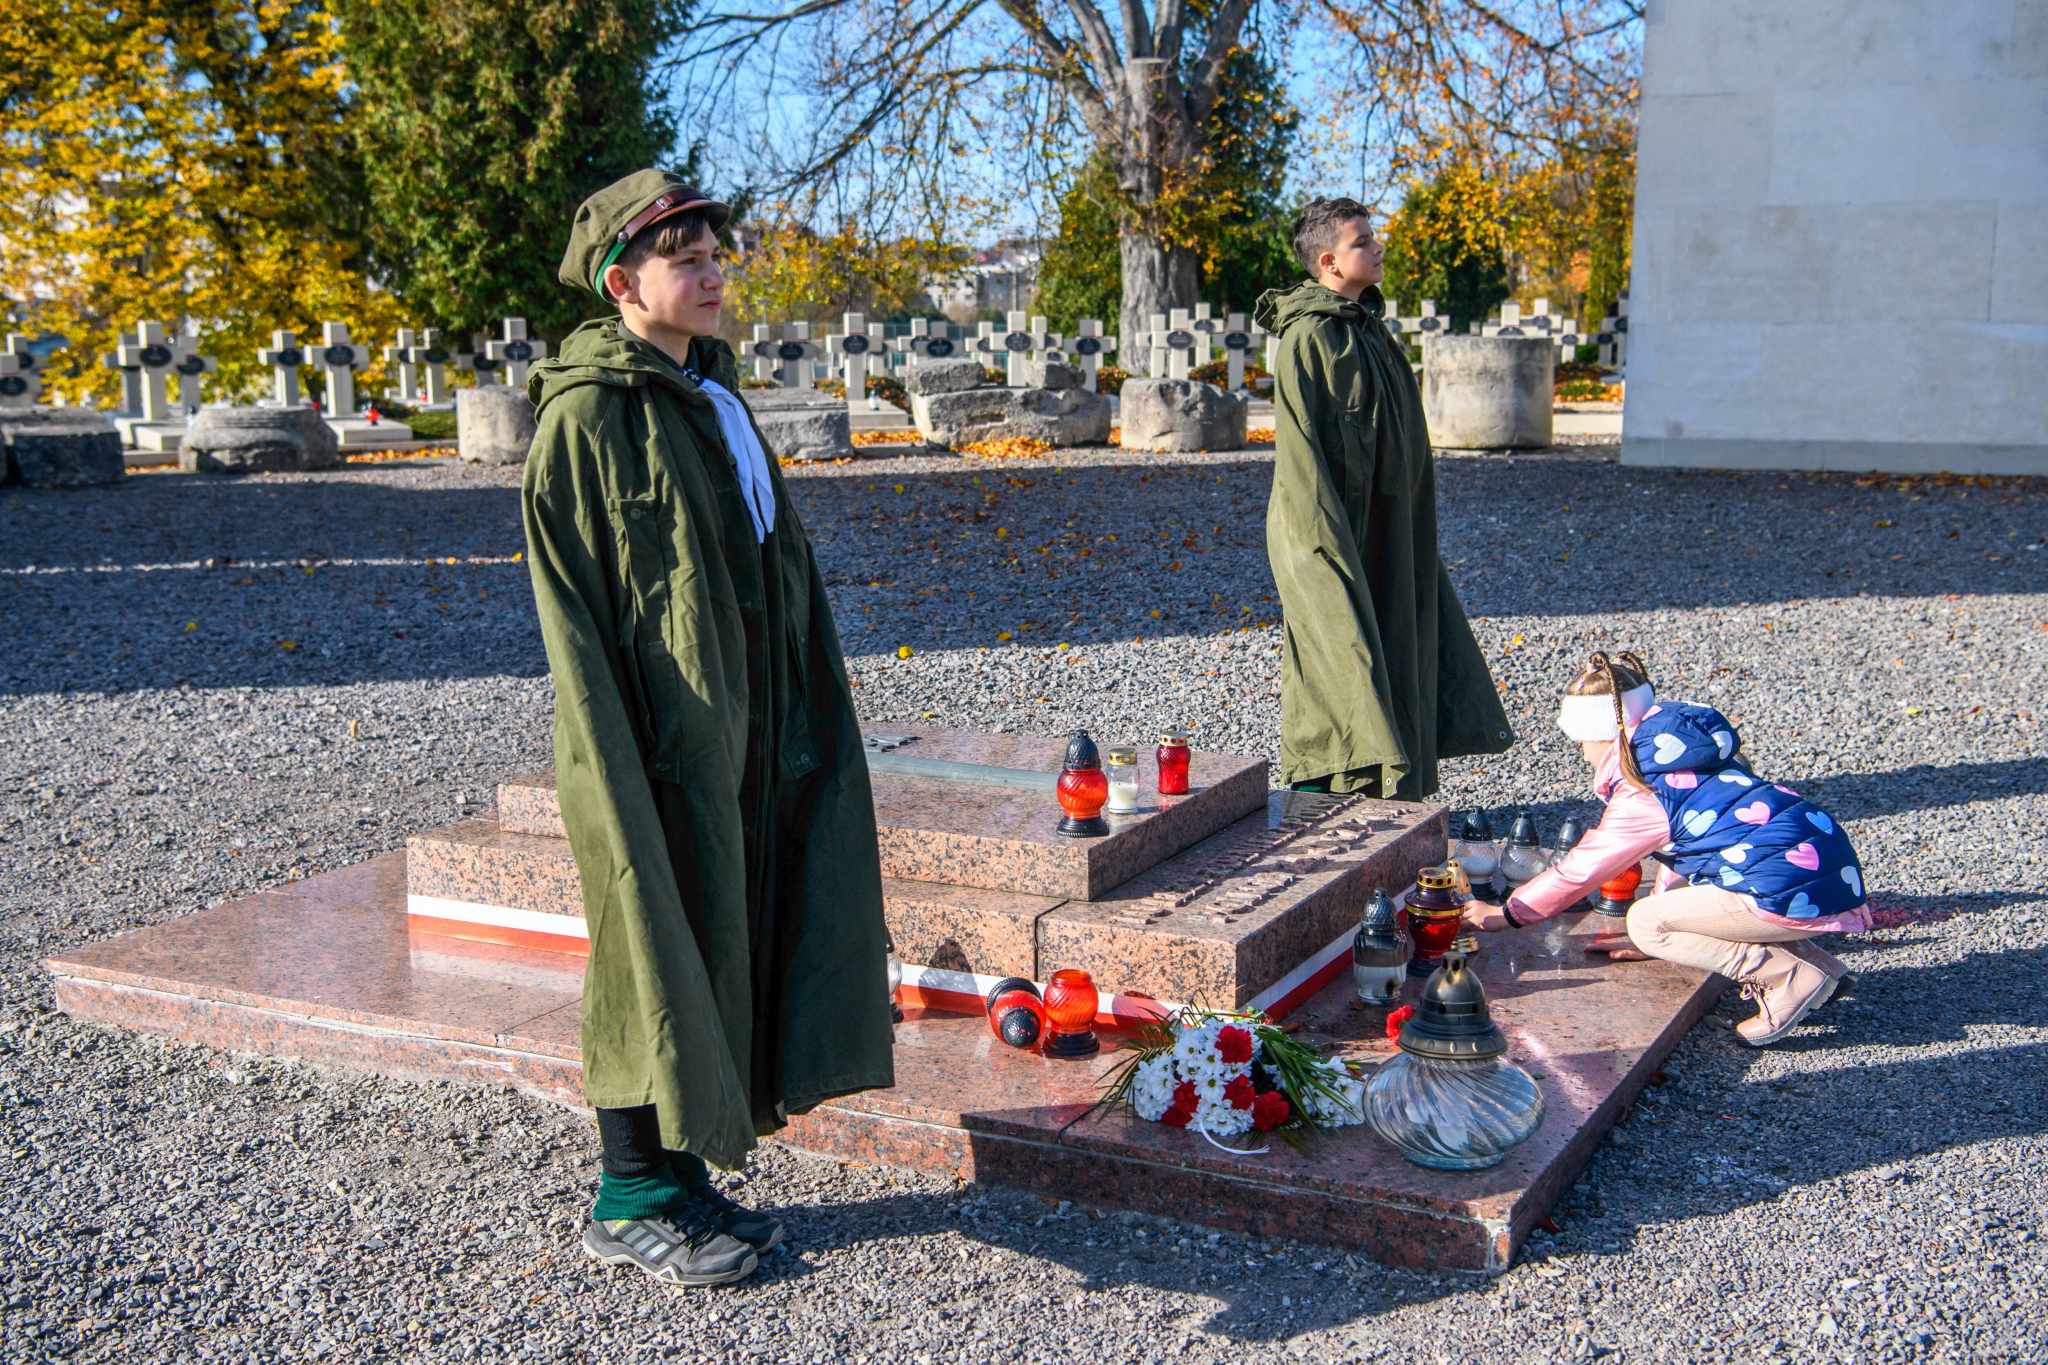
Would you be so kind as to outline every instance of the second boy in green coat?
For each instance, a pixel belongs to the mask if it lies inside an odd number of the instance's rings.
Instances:
[[[1296,218],[1293,243],[1311,280],[1261,296],[1254,316],[1260,325],[1281,338],[1275,372],[1276,460],[1267,525],[1269,556],[1283,610],[1282,777],[1298,788],[1417,800],[1436,792],[1441,758],[1506,751],[1514,740],[1501,700],[1439,554],[1432,455],[1418,388],[1404,351],[1382,323],[1381,248],[1363,206],[1351,199],[1315,199]]]

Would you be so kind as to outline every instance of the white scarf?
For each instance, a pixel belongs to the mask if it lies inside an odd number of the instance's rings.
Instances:
[[[755,526],[758,541],[764,542],[774,523],[775,512],[773,488],[766,457],[742,400],[709,378],[699,379],[699,386],[713,401],[725,441],[734,460],[742,495]]]

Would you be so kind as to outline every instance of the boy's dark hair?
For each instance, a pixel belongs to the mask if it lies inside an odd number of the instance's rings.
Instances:
[[[1311,198],[1295,216],[1291,239],[1297,257],[1311,278],[1318,277],[1318,258],[1325,251],[1334,247],[1346,224],[1361,218],[1369,219],[1371,215],[1364,205],[1349,197],[1327,198]]]
[[[613,263],[632,270],[654,256],[671,258],[698,244],[704,235],[712,231],[709,213],[706,208],[695,208],[664,218],[637,233]]]

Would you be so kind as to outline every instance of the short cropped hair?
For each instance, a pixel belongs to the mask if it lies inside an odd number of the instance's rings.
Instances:
[[[633,270],[652,257],[672,258],[697,245],[711,229],[707,208],[694,208],[662,219],[637,233],[613,263]]]
[[[1363,204],[1349,197],[1327,198],[1311,198],[1295,216],[1292,231],[1292,243],[1298,259],[1312,278],[1319,274],[1318,258],[1325,251],[1334,248],[1346,224],[1354,220],[1372,216]]]

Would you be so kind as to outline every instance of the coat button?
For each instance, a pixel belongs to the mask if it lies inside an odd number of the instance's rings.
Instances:
[[[636,520],[644,519],[645,513],[644,509],[636,507],[630,510],[629,515]]]

